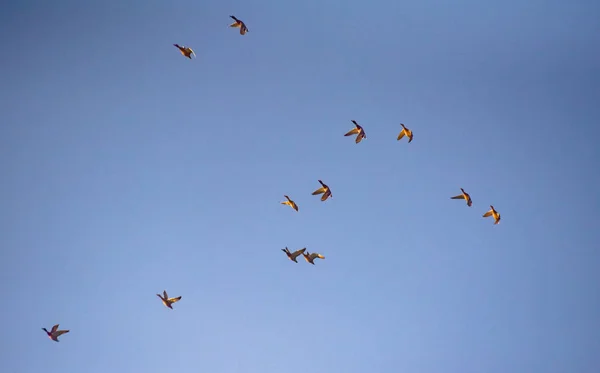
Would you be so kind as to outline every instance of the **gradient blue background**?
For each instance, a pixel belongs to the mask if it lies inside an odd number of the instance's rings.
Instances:
[[[2,49],[0,92],[0,227],[3,337],[0,341],[1,370],[6,373],[103,372],[318,372],[595,373],[600,372],[600,254],[599,249],[600,133],[600,4],[596,1],[349,1],[307,0],[295,1],[123,1],[5,1],[0,17]],[[319,252],[327,257],[313,265],[290,262],[280,250],[285,246]],[[351,118],[363,125],[369,137],[359,145],[342,135],[352,128]],[[55,344],[39,329],[56,323],[72,331]],[[334,198],[323,203],[311,195],[319,178],[331,186]],[[184,298],[169,311],[154,294],[164,290]],[[412,144],[395,141],[402,121],[415,132]],[[450,199],[462,186],[473,196],[473,208]],[[250,32],[244,36],[229,27],[231,13],[246,22]],[[503,216],[499,226],[481,216],[492,203]],[[191,45],[199,58],[189,61],[172,44]],[[280,204],[285,193],[298,202],[300,213]]]

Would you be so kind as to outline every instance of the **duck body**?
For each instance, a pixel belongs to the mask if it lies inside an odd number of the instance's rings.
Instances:
[[[483,216],[485,218],[492,216],[494,219],[494,225],[500,224],[499,223],[501,219],[501,215],[495,210],[494,206],[490,205],[490,210],[486,212]]]
[[[465,199],[468,207],[470,207],[472,206],[472,202],[471,198],[469,194],[465,192],[463,188],[460,188],[463,194],[452,197],[450,198],[453,199]]]
[[[359,144],[362,140],[367,138],[364,130],[355,120],[351,120],[355,126],[355,128],[346,133],[344,136],[350,136],[356,134],[357,136],[355,140],[355,143]]]
[[[190,47],[182,46],[181,46],[177,44],[172,44],[179,49],[182,55],[190,59],[192,59],[192,55],[196,56],[194,51]]]
[[[291,207],[296,211],[298,211],[298,207],[297,204],[286,195],[283,196],[286,198],[286,201],[281,202],[281,204],[287,205]]]
[[[229,25],[231,26],[229,27],[238,28],[240,29],[240,34],[243,35],[244,35],[249,31],[244,22],[236,18],[235,16],[231,15],[230,14],[230,18],[232,18],[235,22]]]
[[[42,328],[50,339],[56,342],[60,342],[58,339],[58,337],[69,332],[69,330],[58,330],[59,324],[57,324],[52,327],[51,331],[49,331],[45,328]]]
[[[326,200],[330,197],[332,198],[332,194],[330,189],[328,185],[325,184],[320,180],[317,181],[323,186],[312,193],[312,195],[316,195],[323,194],[322,198],[321,196],[321,201],[325,201]]]
[[[171,309],[173,309],[172,304],[178,302],[180,299],[181,301],[182,296],[175,297],[171,298],[169,298],[167,293],[165,289],[163,292],[163,295],[160,294],[156,294],[161,300],[163,304],[167,307]]]
[[[307,252],[302,254],[307,262],[311,264],[315,265],[314,260],[315,259],[319,258],[320,259],[324,259],[326,258],[322,255],[317,253],[311,253]]]
[[[401,125],[403,129],[402,130],[399,134],[397,138],[398,142],[400,140],[405,136],[409,138],[408,143],[410,143],[413,139],[413,134],[411,130],[405,127],[405,125],[401,123],[400,125]]]

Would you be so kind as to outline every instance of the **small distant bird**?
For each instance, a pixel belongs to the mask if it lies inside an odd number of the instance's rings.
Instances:
[[[286,195],[283,196],[288,200],[281,202],[281,204],[287,205],[293,208],[294,210],[298,211],[298,208],[297,204]]]
[[[403,128],[401,132],[399,134],[397,138],[398,141],[402,139],[405,135],[407,136],[409,140],[408,143],[410,143],[411,142],[413,138],[413,134],[412,131],[405,127],[404,124],[400,123]]]
[[[289,259],[297,263],[297,257],[302,254],[303,254],[306,249],[306,248],[301,249],[291,253],[287,247],[284,248],[286,249],[282,249],[280,250],[284,251]]]
[[[46,333],[50,339],[56,342],[60,342],[57,338],[63,334],[70,332],[68,331],[70,330],[58,330],[59,324],[57,324],[52,327],[50,333],[46,328],[42,328]]]
[[[191,55],[195,55],[193,56],[196,57],[195,52],[189,47],[181,46],[177,44],[172,44],[180,50],[181,54],[190,59],[192,58]]]
[[[495,220],[494,225],[498,224],[500,222],[501,218],[500,214],[496,211],[492,205],[490,205],[490,210],[486,212],[483,216],[485,218],[490,217],[488,216],[493,216],[494,220]]]
[[[230,17],[236,21],[230,25],[230,27],[239,28],[240,28],[240,34],[243,35],[247,33],[249,31],[244,22],[236,18],[235,16],[231,15]]]
[[[366,139],[366,134],[363,128],[354,120],[352,120],[352,121],[356,127],[348,132],[343,136],[352,136],[350,135],[358,134],[355,141],[357,144],[360,143],[363,138]]]
[[[452,197],[450,198],[453,199],[465,199],[467,204],[467,206],[471,207],[472,206],[472,202],[471,198],[469,194],[465,192],[463,188],[460,188],[463,194]]]
[[[313,253],[305,252],[307,253],[302,253],[302,254],[307,262],[312,264],[315,265],[314,260],[314,259],[318,258],[320,259],[324,259],[326,258],[322,255],[317,253]]]
[[[323,194],[322,198],[321,196],[321,201],[325,201],[326,200],[330,197],[332,197],[332,194],[330,188],[320,180],[317,181],[322,185],[322,187],[314,191],[312,194],[313,195]]]
[[[177,302],[183,297],[181,296],[176,297],[172,298],[169,298],[167,294],[166,290],[163,291],[163,296],[159,295],[161,294],[156,294],[161,300],[163,304],[167,307],[171,309],[173,309],[172,304]]]

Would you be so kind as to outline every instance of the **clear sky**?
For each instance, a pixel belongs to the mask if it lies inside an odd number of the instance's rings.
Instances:
[[[3,373],[208,372],[285,373],[398,373],[597,373],[600,369],[600,254],[598,226],[600,179],[600,4],[596,1],[408,1],[376,0],[356,2],[339,0],[269,1],[25,1],[3,3],[0,19],[2,49],[0,91],[0,277],[4,299],[0,312],[4,326],[0,347]],[[293,250],[306,247],[327,257],[312,266],[301,257],[296,265],[280,251],[286,246]],[[57,323],[70,331],[55,344],[39,329]],[[358,145],[346,134],[354,119],[364,126],[368,138]],[[320,178],[332,188],[333,198],[323,203],[312,194]],[[170,311],[155,295],[163,290],[183,298]],[[246,22],[250,32],[243,36],[230,27],[232,14]],[[415,133],[413,142],[395,141],[402,122]],[[499,225],[481,217],[492,203],[503,217]],[[191,46],[199,58],[188,61],[172,44]],[[462,187],[472,196],[473,206],[451,199]],[[285,193],[298,203],[300,212],[280,204]]]

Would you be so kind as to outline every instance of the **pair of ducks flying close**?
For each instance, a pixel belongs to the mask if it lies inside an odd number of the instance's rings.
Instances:
[[[500,214],[496,211],[492,204],[491,206],[490,204],[490,210],[486,212],[483,216],[485,218],[492,216],[494,219],[494,225],[498,224],[500,222],[501,218]],[[462,188],[460,188],[462,192],[461,194],[450,198],[453,199],[462,199],[466,200],[467,206],[471,207],[472,205],[472,201],[470,195]]]
[[[231,15],[230,17],[236,21],[229,26],[231,27],[240,29],[240,35],[244,35],[249,31],[244,22],[236,18],[235,16]],[[197,56],[196,55],[192,48],[184,46],[181,46],[177,44],[172,44],[179,49],[182,55],[190,59],[192,59],[192,54],[195,58]]]
[[[330,188],[320,180],[318,180],[322,187],[316,190],[312,193],[312,195],[316,195],[323,194],[322,198],[321,196],[321,201],[325,201],[326,200],[330,197],[332,197],[332,194]],[[280,203],[291,207],[296,211],[298,211],[298,207],[296,203],[292,200],[291,200],[289,196],[285,195],[284,196],[287,200]]]
[[[315,265],[314,260],[315,259],[319,258],[320,259],[324,259],[326,258],[322,255],[317,253],[313,253],[305,252],[307,248],[303,248],[292,253],[286,246],[285,249],[280,249],[284,252],[285,252],[288,258],[296,263],[297,263],[297,258],[299,255],[303,255],[303,256],[308,263]]]
[[[355,141],[358,145],[362,140],[367,138],[365,131],[362,126],[359,125],[355,120],[351,120],[355,126],[355,128],[351,130],[344,135],[345,136],[357,135]],[[409,144],[413,138],[413,134],[411,130],[405,127],[405,125],[401,123],[402,129],[397,138],[398,141],[402,139],[405,135],[409,139],[408,142]]]

